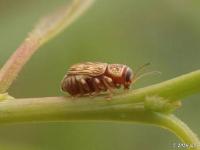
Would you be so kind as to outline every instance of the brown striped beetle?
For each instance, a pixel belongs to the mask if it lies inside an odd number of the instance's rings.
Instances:
[[[121,64],[111,64],[96,62],[84,62],[86,63],[82,63],[76,64],[71,66],[61,82],[61,87],[62,91],[67,92],[71,95],[73,96],[77,96],[77,95],[81,96],[89,94],[90,95],[94,93],[98,94],[99,93],[104,91],[108,91],[113,94],[113,89],[118,88],[120,88],[122,84],[123,85],[125,89],[129,89],[131,84],[133,83],[142,76],[147,74],[138,75],[139,71],[146,66],[150,64],[149,63],[142,66],[138,69],[134,75],[133,72],[131,68],[125,65]]]

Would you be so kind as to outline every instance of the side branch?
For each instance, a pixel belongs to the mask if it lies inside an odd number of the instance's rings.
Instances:
[[[13,82],[23,67],[31,57],[38,49],[39,47],[54,37],[59,33],[69,26],[72,23],[84,12],[88,9],[91,4],[92,4],[93,0],[74,0],[71,4],[64,7],[56,11],[50,15],[42,19],[35,27],[28,37],[20,46],[9,59],[0,71],[0,93],[2,93],[6,92],[9,87]]]

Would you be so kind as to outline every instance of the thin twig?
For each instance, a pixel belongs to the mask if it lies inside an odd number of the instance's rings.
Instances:
[[[80,16],[84,11],[88,9],[91,4],[92,4],[93,0],[74,0],[71,4],[64,7],[44,18],[40,21],[26,39],[19,47],[9,59],[0,71],[0,93],[6,92],[9,87],[13,82],[23,67],[31,57],[38,49],[40,46],[54,37],[64,29],[66,28]]]

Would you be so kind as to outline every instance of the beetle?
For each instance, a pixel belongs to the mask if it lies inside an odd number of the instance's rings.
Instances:
[[[85,63],[80,63],[72,65],[68,70],[66,74],[61,82],[61,90],[65,92],[68,92],[70,95],[75,96],[79,95],[81,96],[86,95],[90,95],[94,93],[98,94],[98,93],[107,91],[111,94],[113,93],[113,89],[120,88],[122,84],[124,88],[125,89],[129,89],[131,84],[136,80],[137,74],[134,75],[132,69],[126,65],[120,64],[112,64],[97,62],[83,62]],[[144,64],[139,70],[145,66],[149,64]]]

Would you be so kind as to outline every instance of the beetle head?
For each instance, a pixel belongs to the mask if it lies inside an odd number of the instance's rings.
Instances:
[[[133,76],[133,72],[131,68],[127,67],[125,72],[124,75],[124,86],[125,88],[129,88],[131,83],[132,83]]]
[[[132,82],[133,74],[132,69],[125,65],[119,64],[109,64],[108,67],[107,72],[109,76],[113,79],[115,83],[119,84],[123,84],[125,88],[129,88],[129,87]]]

